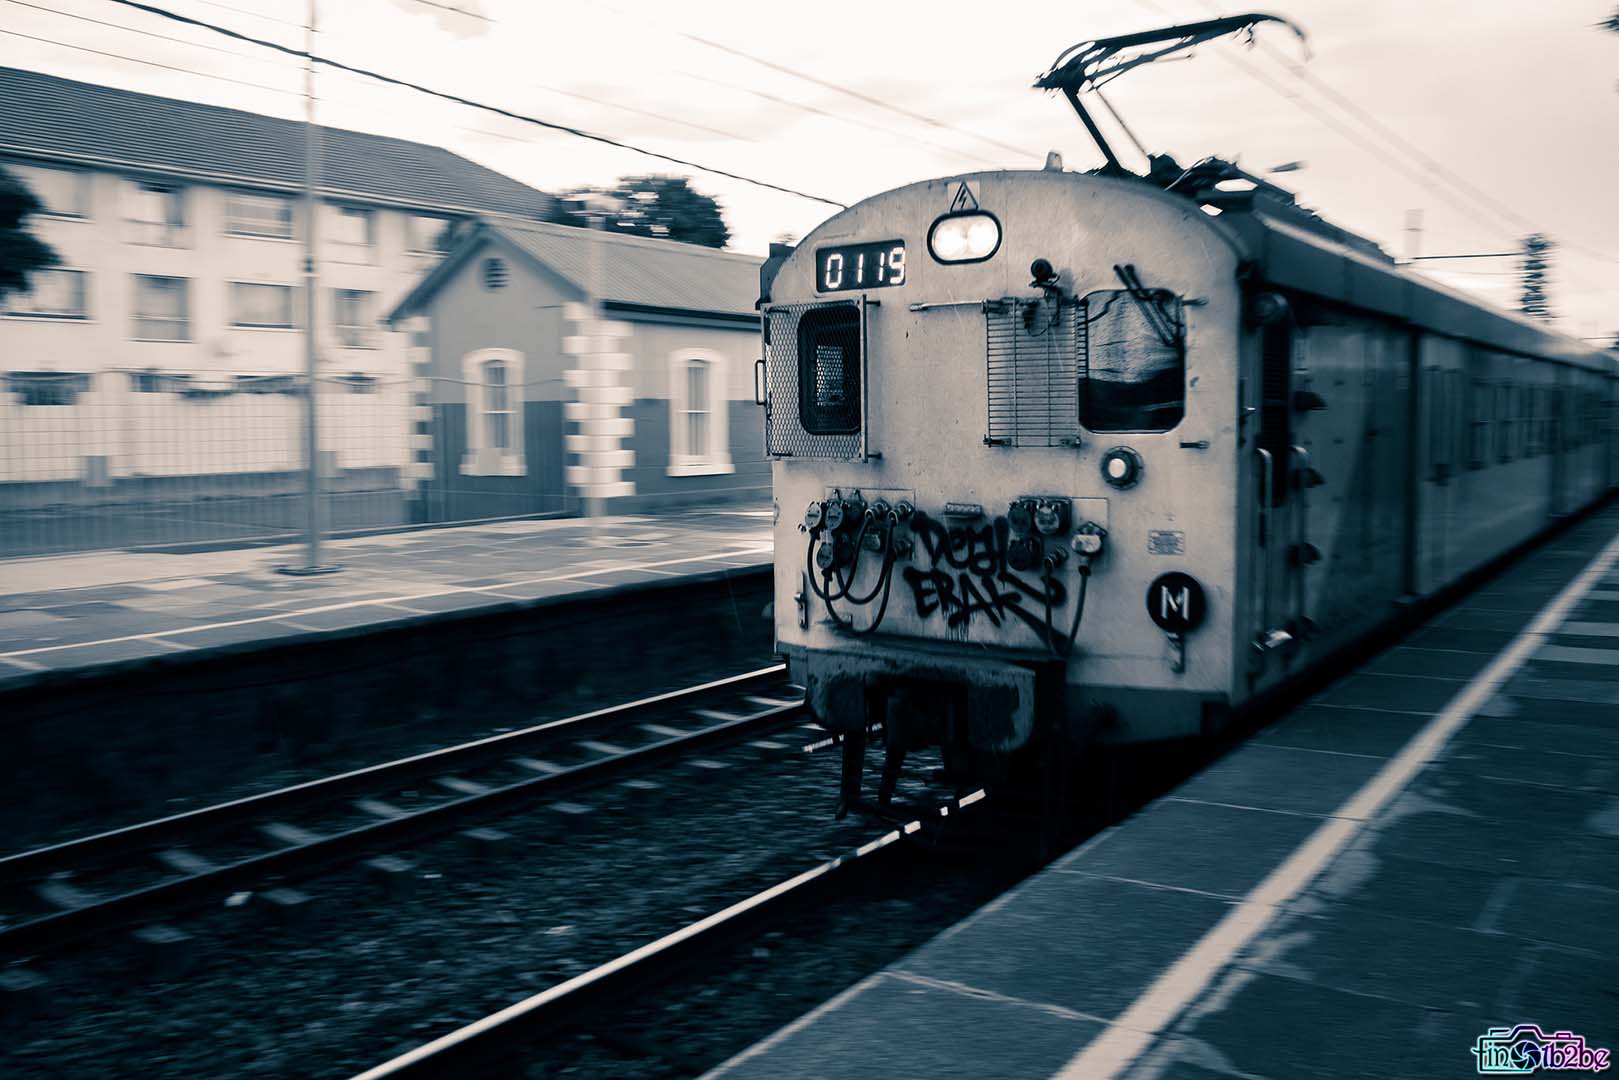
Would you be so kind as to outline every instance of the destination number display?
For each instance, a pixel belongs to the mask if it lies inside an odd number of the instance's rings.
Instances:
[[[888,241],[821,248],[816,250],[817,291],[828,292],[883,288],[903,285],[906,281],[906,252],[903,240]]]

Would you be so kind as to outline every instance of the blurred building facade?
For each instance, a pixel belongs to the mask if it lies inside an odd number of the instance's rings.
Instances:
[[[201,538],[296,525],[292,496],[300,482],[305,304],[302,295],[304,126],[297,122],[0,67],[0,164],[24,181],[46,206],[28,225],[59,254],[60,266],[33,276],[31,292],[0,301],[0,513],[71,517],[97,507],[135,543],[144,538],[126,508],[161,503],[158,514],[193,519]],[[551,197],[441,148],[346,130],[321,128],[318,316],[322,465],[331,489],[365,496],[334,504],[333,526],[381,524],[408,519],[427,393],[410,368],[406,337],[381,319],[439,260],[457,228],[484,213],[538,219],[552,208]]]
[[[758,258],[691,245],[506,218],[489,218],[465,233],[441,264],[396,307],[390,319],[411,331],[417,372],[430,386],[433,440],[421,449],[421,511],[427,520],[455,520],[549,511],[575,512],[581,495],[609,497],[614,512],[731,502],[769,503],[770,469],[763,455],[762,416],[753,399],[754,360],[759,356]]]

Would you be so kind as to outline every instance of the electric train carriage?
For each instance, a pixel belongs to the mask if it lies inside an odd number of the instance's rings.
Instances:
[[[866,730],[884,727],[892,765],[908,746],[941,745],[949,771],[995,782],[1027,751],[1197,735],[1363,636],[1414,599],[1428,597],[1603,496],[1619,477],[1615,356],[1456,294],[1403,270],[1378,248],[1298,207],[1287,193],[1216,160],[1185,171],[1158,157],[1148,178],[1111,166],[1096,172],[992,171],[921,182],[877,195],[828,219],[793,248],[778,247],[761,271],[764,350],[757,376],[776,500],[775,635],[820,724],[845,734],[844,800],[856,800]],[[1089,71],[1048,73],[1042,84],[1070,91]],[[1156,32],[1186,34],[1234,19]]]

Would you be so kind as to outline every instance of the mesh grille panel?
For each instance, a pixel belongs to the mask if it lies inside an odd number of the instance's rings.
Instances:
[[[986,302],[988,401],[987,444],[1014,446],[1052,446],[1072,444],[1078,439],[1077,401],[1080,360],[1085,354],[1086,321],[1080,317],[1081,306],[1073,300],[1022,300],[1009,298]]]
[[[767,391],[766,450],[769,455],[851,460],[864,456],[863,418],[865,394],[864,317],[859,303],[842,301],[832,303],[784,305],[766,309],[764,325]]]

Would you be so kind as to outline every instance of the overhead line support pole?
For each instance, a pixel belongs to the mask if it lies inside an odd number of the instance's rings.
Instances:
[[[339,568],[323,564],[321,547],[323,531],[320,474],[318,412],[318,275],[317,270],[320,156],[319,130],[315,122],[316,103],[314,62],[317,27],[317,0],[309,0],[306,26],[305,85],[306,108],[305,139],[303,266],[304,314],[304,428],[306,549],[303,564],[283,567],[285,573],[306,575],[332,572]]]

